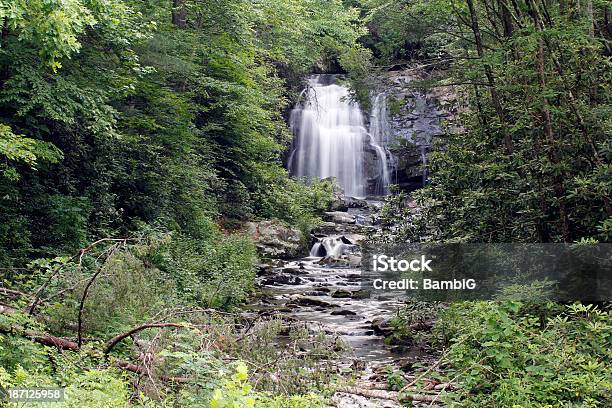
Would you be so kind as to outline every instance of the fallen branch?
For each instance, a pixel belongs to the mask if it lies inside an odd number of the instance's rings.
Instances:
[[[61,350],[68,350],[77,351],[79,347],[78,347],[77,343],[69,340],[39,332],[27,329],[17,326],[0,326],[0,332],[20,335],[38,343],[43,345],[56,347]]]
[[[138,365],[122,360],[117,360],[115,363],[116,366],[124,370],[132,372],[137,374],[144,375],[148,375],[148,372],[144,366]],[[164,375],[160,375],[159,378],[163,381],[167,382],[184,383],[194,379],[187,377],[173,377]]]
[[[156,328],[171,327],[182,328],[187,326],[185,324],[173,323],[148,323],[134,328],[126,332],[117,335],[107,341],[104,347],[104,354],[108,354],[119,342],[128,337],[140,331],[150,328]]]
[[[6,288],[2,287],[0,287],[0,294],[1,294],[8,297],[28,297],[29,295],[20,291]]]
[[[12,314],[18,312],[18,310],[12,306],[6,304],[0,303],[0,313],[5,314]]]
[[[0,326],[0,333],[16,334],[28,338],[33,341],[46,346],[55,347],[61,350],[79,351],[79,345],[75,342],[67,339],[27,329],[17,326]],[[117,360],[115,363],[116,366],[127,371],[139,374],[146,375],[147,372],[144,366],[140,366],[123,360]],[[163,375],[158,376],[162,381],[169,382],[183,383],[192,380],[191,378],[181,377],[174,377]],[[117,338],[123,335],[115,336],[112,340],[116,339],[115,344],[121,340]],[[182,327],[184,326],[177,325],[177,327]]]
[[[371,398],[395,401],[407,401],[430,402],[434,400],[437,396],[435,395],[413,394],[405,394],[400,396],[400,392],[368,389],[366,389],[355,387],[345,386],[337,389],[337,392],[339,392]]]
[[[92,243],[88,246],[79,250],[79,252],[71,257],[64,263],[57,267],[35,293],[32,301],[28,307],[30,315],[33,315],[42,295],[55,276],[57,276],[62,269],[72,261],[77,258],[79,258],[79,264],[81,263],[82,257],[100,243],[107,242],[118,242],[137,241],[137,238],[102,238]]]

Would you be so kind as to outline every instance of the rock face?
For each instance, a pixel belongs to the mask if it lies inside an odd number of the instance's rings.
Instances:
[[[379,123],[377,128],[385,141],[384,145],[390,150],[390,161],[393,172],[391,182],[406,190],[411,191],[424,185],[427,178],[426,169],[428,155],[435,138],[443,133],[441,123],[444,122],[452,128],[452,117],[454,113],[453,101],[456,99],[451,90],[441,87],[425,90],[420,89],[415,85],[418,81],[432,79],[436,74],[407,67],[403,69],[391,71],[384,77],[378,93],[372,104],[372,121],[377,120]],[[365,161],[366,168],[376,168],[377,155],[370,153]]]
[[[276,220],[267,220],[259,222],[250,222],[246,224],[247,230],[254,241],[258,250],[259,255],[263,258],[275,258],[286,259],[298,257],[304,250],[302,243],[303,243],[302,235],[300,231],[294,228],[289,227]]]

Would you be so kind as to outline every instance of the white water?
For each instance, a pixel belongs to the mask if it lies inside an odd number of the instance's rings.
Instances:
[[[369,132],[365,126],[364,117],[358,104],[350,101],[348,87],[335,83],[334,77],[329,75],[316,75],[309,78],[307,88],[301,93],[296,106],[291,112],[290,126],[294,135],[293,149],[288,162],[288,167],[292,175],[298,177],[335,178],[347,196],[362,198],[369,194],[380,195],[388,194],[388,187],[391,182],[391,169],[395,166],[394,158],[387,149],[391,133],[391,126],[388,118],[386,96],[382,92],[372,98],[372,107]]]
[[[336,84],[325,84],[326,76],[314,76],[309,79],[305,101],[291,112],[290,125],[296,137],[294,149],[288,164],[292,175],[321,178],[334,177],[348,196],[361,198],[366,196],[366,187],[363,162],[363,149],[367,134],[362,114],[358,105],[350,101],[347,87]]]
[[[310,257],[328,257],[337,258],[352,251],[354,251],[357,246],[349,243],[340,236],[331,236],[322,238],[314,244],[310,251]]]
[[[376,185],[376,193],[380,195],[384,195],[388,194],[388,187],[391,182],[391,167],[394,167],[393,156],[389,154],[386,148],[388,145],[391,132],[391,127],[388,118],[386,97],[384,93],[379,93],[374,98],[372,104],[372,109],[370,119],[370,128],[371,144],[377,151],[378,156],[381,161],[380,169],[382,174]]]

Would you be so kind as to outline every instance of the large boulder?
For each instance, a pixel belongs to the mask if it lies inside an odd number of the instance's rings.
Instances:
[[[276,220],[267,220],[258,222],[250,222],[246,223],[247,231],[255,242],[259,255],[263,258],[275,258],[288,259],[300,256],[303,249],[303,243],[302,234],[298,229],[287,226]]]
[[[337,211],[331,211],[329,212],[325,212],[324,215],[325,221],[342,224],[355,224],[355,217],[347,212]]]

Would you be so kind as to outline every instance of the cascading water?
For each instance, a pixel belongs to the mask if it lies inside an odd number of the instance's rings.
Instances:
[[[377,154],[381,161],[380,170],[381,168],[381,175],[377,181],[375,192],[379,195],[384,195],[388,194],[388,187],[391,182],[391,168],[395,165],[393,156],[388,153],[387,147],[389,143],[389,139],[391,132],[391,127],[388,118],[386,96],[384,93],[379,93],[373,98],[372,105],[372,109],[370,119],[370,129],[371,145],[377,150]]]
[[[330,236],[319,239],[319,241],[315,243],[311,249],[310,254],[311,257],[339,257],[342,255],[355,251],[357,246],[343,236]]]
[[[348,89],[344,86],[329,81],[331,76],[323,75],[309,77],[305,100],[291,112],[290,125],[295,136],[294,149],[289,160],[288,166],[292,175],[323,178],[334,177],[348,196],[361,198],[366,196],[366,179],[364,173],[364,146],[367,134],[362,113],[358,105],[350,101]]]

